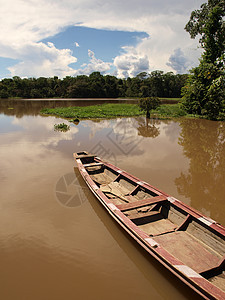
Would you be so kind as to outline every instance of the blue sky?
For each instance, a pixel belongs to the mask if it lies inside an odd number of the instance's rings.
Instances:
[[[198,60],[201,52],[198,47],[198,41],[190,39],[189,34],[184,31],[184,26],[188,21],[192,10],[199,8],[203,1],[198,0],[125,0],[121,1],[117,0],[38,0],[31,0],[27,1],[21,0],[8,0],[1,3],[0,36],[0,78],[16,76],[24,77],[57,76],[61,78],[83,74],[87,75],[94,71],[98,71],[104,74],[112,74],[120,77],[135,76],[141,72],[150,72],[156,70],[163,70],[164,72],[185,73],[192,67],[198,64]]]
[[[2,57],[0,57],[0,80],[1,78],[10,77],[11,74],[10,73],[8,69],[7,68],[14,65],[19,62],[19,60],[13,59]]]
[[[143,38],[147,38],[148,34],[144,32],[135,32],[117,31],[98,29],[76,26],[72,26],[65,28],[65,30],[52,37],[47,38],[42,40],[42,42],[46,43],[50,42],[54,44],[56,48],[61,49],[68,48],[72,50],[78,61],[69,65],[75,69],[81,68],[81,66],[89,60],[88,50],[93,51],[97,57],[104,61],[107,61],[113,63],[113,60],[118,54],[123,53],[122,47],[127,46],[136,46]],[[115,69],[112,65],[111,71],[112,73]]]

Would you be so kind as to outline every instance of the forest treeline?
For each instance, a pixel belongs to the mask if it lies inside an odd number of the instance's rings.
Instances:
[[[43,77],[37,78],[21,78],[17,76],[10,78],[5,78],[0,81],[0,98],[12,98],[16,97],[23,98],[52,98],[56,97],[65,98],[106,98],[129,97],[146,97],[153,96],[171,98],[177,98],[181,97],[181,89],[184,85],[188,75],[173,74],[172,72],[165,73],[162,71],[154,71],[149,74],[143,72],[132,78],[120,79],[114,76],[108,75],[103,75],[99,72],[94,72],[88,76],[82,75],[75,77],[68,76],[63,79],[59,79],[58,77],[47,78]]]

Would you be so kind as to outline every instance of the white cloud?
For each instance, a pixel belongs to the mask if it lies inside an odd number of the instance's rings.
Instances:
[[[148,71],[149,69],[149,61],[147,55],[142,56],[142,53],[138,53],[136,49],[133,47],[123,47],[125,53],[121,55],[116,57],[114,60],[114,64],[117,69],[117,76],[120,77],[126,77],[130,76],[131,77],[135,76],[139,73],[141,72]]]
[[[24,117],[20,119],[16,118],[12,121],[12,124],[19,126],[29,132],[36,132],[36,130],[43,133],[43,135],[39,134],[34,136],[35,143],[34,147],[39,148],[49,146],[57,146],[63,139],[68,141],[74,139],[74,135],[78,134],[79,130],[78,127],[73,126],[73,124],[63,119],[50,117],[46,117],[44,118],[39,116],[35,118],[35,121],[29,117]],[[54,131],[54,125],[58,123],[63,122],[70,126],[69,131],[65,132],[60,132]],[[18,138],[19,140],[23,136],[23,132],[17,133]],[[26,144],[27,141],[27,137],[24,135],[23,139]],[[30,137],[33,135],[29,135],[29,139]],[[38,142],[38,147],[36,146]],[[15,133],[12,133],[13,136]]]
[[[180,74],[185,73],[187,72],[190,66],[190,60],[186,57],[185,56],[183,51],[179,48],[175,49],[173,54],[170,56],[169,61],[167,64],[169,66],[173,68],[176,72]]]
[[[17,75],[21,77],[31,77],[35,75],[36,77],[47,76],[45,77],[54,76],[64,77],[66,76],[73,75],[74,70],[68,65],[77,61],[77,60],[72,54],[71,50],[67,49],[63,49],[59,50],[51,43],[46,44],[39,42],[41,43],[33,43],[27,44],[20,48],[18,48],[15,55],[21,62],[9,68],[12,76]]]
[[[96,71],[100,72],[103,74],[110,70],[112,65],[113,64],[109,62],[105,62],[101,60],[96,58],[94,52],[89,49],[88,52],[88,56],[90,57],[90,61],[89,64],[82,64],[83,68],[81,68],[75,71],[74,74],[75,75],[82,75],[80,74],[88,75]]]
[[[183,29],[189,19],[191,11],[201,6],[203,0],[191,0],[187,1],[175,0],[160,0],[156,1],[150,0],[126,0],[122,1],[116,0],[111,1],[99,0],[38,0],[9,0],[1,2],[0,37],[0,56],[22,60],[21,62],[10,69],[13,74],[18,73],[23,75],[29,71],[28,65],[30,65],[30,70],[31,76],[51,76],[55,71],[54,75],[63,76],[71,74],[72,70],[69,66],[70,63],[75,62],[76,59],[68,49],[63,50],[53,49],[48,45],[40,44],[41,40],[50,36],[53,36],[67,26],[78,25],[101,29],[123,30],[132,31],[143,31],[149,34],[149,38],[145,38],[137,45],[136,49],[135,60],[132,56],[130,50],[114,59],[116,63],[122,65],[124,59],[124,67],[128,66],[128,56],[131,55],[131,68],[128,73],[133,74],[146,67],[148,60],[150,70],[159,69],[166,71],[173,69],[168,64],[170,57],[175,54],[174,50],[180,48],[185,54],[197,56],[196,51],[191,53],[190,49],[196,48],[196,42],[190,40],[189,36]],[[91,62],[83,71],[92,70],[91,66],[98,65],[99,69],[106,69],[109,63],[105,63],[95,58]],[[35,49],[34,53],[38,53],[39,61],[31,52]],[[47,60],[41,60],[41,56],[45,57],[48,52]],[[124,72],[121,67],[118,72]],[[58,64],[59,70],[56,69]]]

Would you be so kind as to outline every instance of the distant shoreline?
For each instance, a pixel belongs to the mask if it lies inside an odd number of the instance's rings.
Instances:
[[[135,104],[137,104],[140,98],[1,98],[0,101],[24,101],[48,101],[75,101],[79,102],[84,101],[103,101],[128,102],[132,102]],[[175,104],[179,102],[180,98],[158,98],[160,99],[162,103],[169,104]]]
[[[136,101],[139,99],[129,98],[1,98],[0,100],[14,100],[31,101],[83,101],[81,100],[90,101],[105,101],[109,100],[111,101],[116,100],[116,101],[120,100],[129,101]]]

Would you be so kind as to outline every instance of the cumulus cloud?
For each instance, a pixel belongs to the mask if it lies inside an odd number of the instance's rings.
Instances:
[[[171,67],[172,69],[176,71],[176,73],[181,74],[188,73],[189,70],[193,67],[197,66],[198,62],[198,58],[201,52],[200,49],[198,52],[196,47],[196,49],[190,49],[186,48],[183,52],[180,48],[176,48],[169,58],[167,65]],[[190,54],[191,51],[191,56]]]
[[[187,1],[173,0],[158,0],[157,2],[153,0],[126,0],[122,1],[116,0],[111,1],[99,0],[38,0],[40,1],[32,0],[27,1],[21,0],[9,0],[1,2],[0,37],[0,56],[10,58],[18,59],[22,61],[10,69],[14,75],[17,71],[24,75],[28,70],[28,63],[34,69],[32,76],[44,75],[49,77],[53,72],[58,72],[53,75],[69,75],[71,71],[69,64],[76,61],[72,54],[68,49],[61,50],[55,49],[51,51],[52,59],[50,59],[49,45],[44,46],[40,44],[41,40],[54,35],[62,31],[67,26],[79,25],[98,29],[104,29],[146,32],[150,37],[140,41],[136,48],[136,54],[130,55],[131,63],[130,65],[131,69],[127,70],[128,74],[132,75],[141,70],[146,70],[148,60],[150,70],[159,69],[166,71],[172,70],[170,58],[174,54],[174,50],[179,48],[184,52],[188,47],[192,48],[196,47],[196,42],[190,43],[190,37],[183,29],[189,18],[192,10],[200,7],[202,0],[191,0]],[[32,52],[24,52],[27,56],[20,54],[25,50],[33,51],[29,44],[33,44],[33,49],[37,49],[41,50],[44,58],[49,52],[47,60],[37,61],[35,65],[30,59]],[[120,68],[117,73],[126,73],[126,69],[122,69],[121,65],[128,66],[128,62],[130,50],[125,53],[120,54],[114,61]],[[89,68],[95,64],[104,70],[108,67],[108,63],[93,61],[83,69],[87,72]],[[65,63],[61,62],[65,57]],[[59,70],[55,67],[59,64]],[[33,58],[35,61],[35,54]],[[41,70],[43,67],[43,74]]]
[[[75,75],[82,75],[80,74],[88,75],[92,73],[93,72],[97,71],[103,74],[110,70],[112,65],[113,64],[109,62],[105,62],[95,57],[95,53],[89,49],[88,51],[88,55],[90,59],[88,64],[83,64],[82,67],[84,68],[81,68],[75,71],[74,74]]]
[[[63,49],[59,50],[51,43],[46,44],[39,42],[41,43],[31,43],[24,46],[17,50],[17,58],[21,60],[19,63],[9,68],[12,76],[16,75],[22,77],[31,77],[35,75],[36,77],[47,76],[45,77],[54,76],[65,77],[73,74],[75,70],[68,66],[78,60],[72,55],[72,51],[68,49]]]
[[[139,73],[141,72],[148,71],[149,69],[149,61],[147,55],[141,55],[143,54],[137,52],[137,50],[133,47],[123,47],[125,53],[121,55],[116,57],[114,60],[114,64],[117,70],[117,76],[122,77],[126,77],[130,76],[131,77],[135,76]]]
[[[169,61],[167,64],[169,66],[173,68],[176,72],[180,74],[187,73],[188,69],[189,69],[190,63],[189,59],[186,57],[185,56],[183,51],[179,48],[176,48],[178,49],[175,49],[173,54],[170,56]]]

